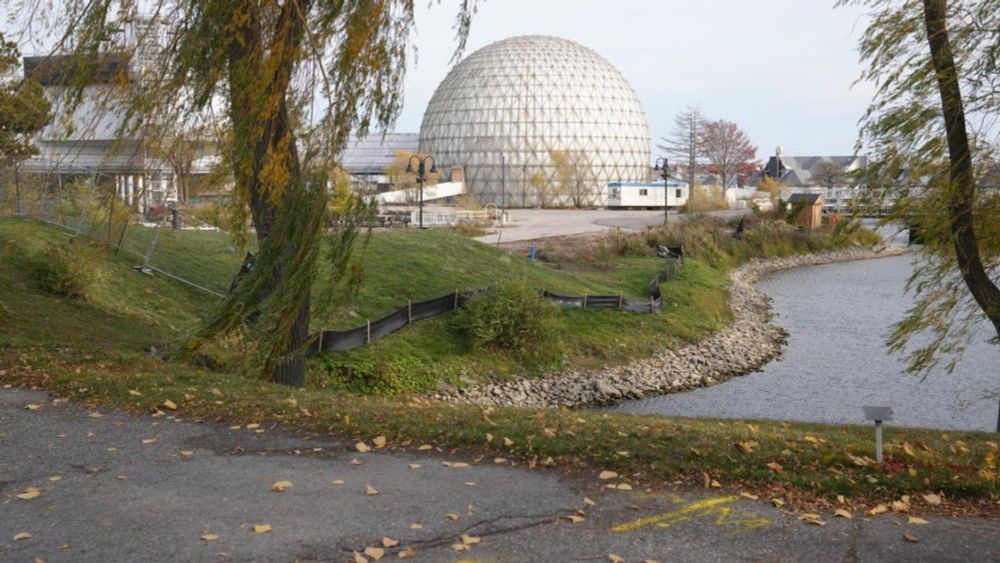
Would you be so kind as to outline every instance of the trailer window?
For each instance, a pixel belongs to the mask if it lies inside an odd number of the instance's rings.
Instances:
[[[639,194],[640,196],[644,196],[648,195],[648,190],[646,189],[639,189]]]

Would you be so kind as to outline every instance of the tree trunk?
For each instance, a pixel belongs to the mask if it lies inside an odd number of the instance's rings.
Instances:
[[[268,244],[282,244],[282,240],[269,238],[277,222],[280,202],[275,204],[266,192],[261,173],[269,153],[286,153],[287,185],[283,186],[282,198],[297,197],[297,190],[303,190],[300,164],[290,118],[287,96],[295,60],[292,54],[301,41],[304,30],[295,9],[307,9],[309,2],[288,2],[283,6],[273,41],[281,47],[265,49],[262,40],[263,19],[252,1],[248,2],[245,9],[247,17],[237,32],[240,40],[233,43],[229,53],[230,79],[229,100],[236,156],[233,163],[235,180],[248,196],[251,215],[260,248]],[[295,359],[280,363],[272,370],[271,381],[286,385],[300,387],[305,385],[305,362],[303,348],[308,338],[311,299],[308,291],[304,297],[290,331],[287,352],[297,352]],[[264,292],[276,291],[287,274],[279,265],[271,274],[271,283]],[[261,120],[260,98],[277,101],[277,109]],[[262,80],[259,75],[260,69],[270,67],[264,63],[265,53],[276,58],[270,75]]]
[[[976,184],[962,96],[946,23],[947,11],[947,0],[923,0],[927,37],[940,95],[949,151],[951,184],[949,188],[947,210],[959,269],[974,300],[991,322],[1000,338],[1000,290],[988,276],[982,261],[974,228],[973,213],[976,195]],[[1000,414],[996,430],[1000,433]]]

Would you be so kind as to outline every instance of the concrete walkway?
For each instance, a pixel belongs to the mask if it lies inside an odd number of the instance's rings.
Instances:
[[[663,224],[664,215],[662,211],[613,210],[599,209],[512,209],[508,211],[512,222],[490,234],[474,239],[489,244],[506,243],[545,238],[596,233],[617,228],[628,230],[642,230],[648,227]],[[734,217],[747,213],[746,211],[715,211],[707,214],[727,218]],[[688,216],[681,214],[672,214],[670,220],[685,221]]]
[[[901,515],[849,520],[823,515],[826,526],[808,525],[762,501],[749,501],[729,493],[669,492],[608,489],[620,479],[600,481],[595,474],[567,475],[557,470],[530,470],[489,459],[460,458],[438,450],[398,453],[382,450],[359,454],[349,443],[318,436],[290,434],[275,428],[192,423],[173,417],[138,417],[110,411],[94,411],[32,391],[0,389],[0,561],[256,561],[354,561],[356,552],[366,559],[396,558],[405,546],[420,561],[607,561],[612,554],[629,561],[807,560],[811,562],[912,560],[995,561],[1000,557],[1000,523],[990,520],[928,517],[927,525],[908,525]],[[278,481],[292,482],[284,492],[271,491]],[[254,526],[269,526],[269,531],[255,533]]]

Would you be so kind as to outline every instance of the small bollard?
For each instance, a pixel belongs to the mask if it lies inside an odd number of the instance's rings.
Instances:
[[[882,429],[882,423],[886,421],[892,421],[893,412],[891,407],[863,406],[865,421],[874,421],[876,433],[876,453],[875,458],[878,463],[883,462]]]
[[[530,245],[530,260],[533,262],[537,261],[536,260],[536,248],[534,245]]]

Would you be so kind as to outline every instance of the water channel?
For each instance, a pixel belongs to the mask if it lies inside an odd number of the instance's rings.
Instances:
[[[775,322],[788,330],[790,335],[782,357],[758,371],[714,386],[623,403],[611,409],[620,412],[685,416],[734,418],[757,418],[840,423],[863,423],[862,405],[892,405],[896,425],[994,431],[997,419],[997,399],[986,396],[1000,389],[1000,348],[988,342],[992,330],[985,322],[978,326],[964,356],[950,375],[941,367],[925,378],[903,373],[904,361],[888,352],[884,344],[890,326],[901,318],[914,299],[904,293],[904,284],[912,272],[912,256],[903,256],[802,268],[780,272],[763,278],[756,286],[774,299]]]

